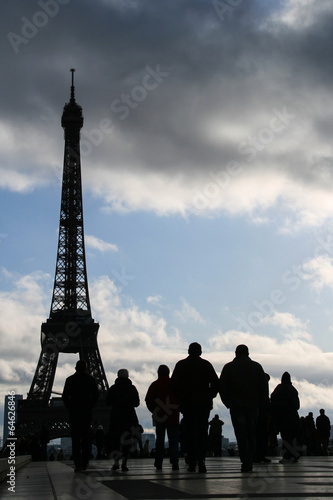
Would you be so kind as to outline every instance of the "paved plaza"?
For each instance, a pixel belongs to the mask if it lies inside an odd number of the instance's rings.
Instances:
[[[240,463],[237,457],[207,458],[207,474],[188,473],[185,463],[181,461],[179,471],[172,471],[170,465],[166,461],[162,471],[156,471],[152,459],[130,459],[128,472],[109,472],[112,464],[109,460],[92,461],[85,473],[74,473],[73,462],[32,462],[17,472],[15,493],[8,491],[8,486],[4,481],[0,487],[0,498],[6,499],[77,500],[107,500],[200,499],[281,499],[298,498],[303,500],[321,498],[333,498],[333,457],[302,457],[297,464],[280,465],[277,458],[273,458],[270,465],[256,465],[253,473],[240,473]]]

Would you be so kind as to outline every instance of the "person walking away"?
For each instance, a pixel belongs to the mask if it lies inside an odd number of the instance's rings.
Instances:
[[[86,469],[91,455],[91,434],[90,430],[92,421],[92,410],[98,400],[99,395],[97,385],[95,379],[87,373],[87,364],[83,359],[76,362],[75,373],[66,379],[62,395],[62,399],[69,412],[69,418],[70,430],[72,441],[72,453],[76,473]]]
[[[220,420],[218,415],[216,414],[213,419],[209,423],[209,434],[210,448],[213,452],[214,457],[222,457],[222,429],[224,422]]]
[[[284,372],[281,378],[281,383],[276,387],[271,395],[271,406],[276,426],[276,429],[280,434],[283,441],[283,445],[284,453],[280,463],[293,463],[297,462],[300,456],[297,450],[297,438],[300,434],[300,421],[298,411],[300,407],[298,392],[292,384],[290,375],[288,372]]]
[[[307,448],[307,455],[312,456],[316,456],[318,453],[318,447],[317,438],[316,427],[312,412],[309,412],[307,416],[304,419],[303,424],[305,437],[305,441]]]
[[[170,387],[170,370],[168,366],[161,364],[158,368],[158,378],[149,387],[145,399],[148,410],[152,413],[153,423],[156,430],[156,447],[155,466],[157,470],[161,470],[164,456],[164,448],[165,434],[167,433],[169,444],[170,461],[172,465],[172,470],[179,470],[178,460],[179,434],[179,405]]]
[[[262,366],[257,362],[252,360],[249,356],[249,351],[246,345],[241,344],[236,347],[234,360],[223,366],[220,378],[220,394],[223,404],[230,410],[230,414],[238,446],[241,464],[241,472],[252,472],[255,451],[256,441],[256,429],[260,407],[268,404],[268,381]]]
[[[330,435],[331,427],[330,420],[325,413],[325,409],[320,409],[320,415],[316,419],[316,430],[317,428],[318,439],[322,455],[327,456],[328,454],[328,446]]]
[[[97,454],[96,459],[102,459],[103,457],[103,449],[105,438],[104,430],[102,425],[99,425],[96,430],[94,437],[95,444],[97,449]]]
[[[188,352],[188,357],[177,362],[171,377],[171,387],[180,405],[180,410],[183,415],[183,423],[185,436],[185,448],[187,453],[188,467],[188,472],[195,472],[197,464],[200,473],[206,472],[205,460],[207,447],[208,433],[208,423],[210,412],[213,407],[213,399],[216,395],[218,390],[218,377],[211,363],[207,360],[201,358],[202,350],[200,343],[193,342],[189,345]]]
[[[115,383],[109,389],[106,399],[106,404],[111,406],[109,435],[111,450],[111,456],[114,460],[113,470],[119,469],[119,459],[122,458],[122,463],[121,467],[122,471],[128,471],[127,462],[130,450],[135,449],[132,443],[139,431],[139,424],[135,409],[140,403],[138,391],[129,378],[129,374],[127,369],[119,369]]]

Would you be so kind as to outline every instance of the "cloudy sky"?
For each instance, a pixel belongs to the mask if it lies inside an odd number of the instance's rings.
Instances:
[[[118,369],[126,366],[142,397],[138,414],[145,429],[152,428],[143,399],[160,363],[173,364],[186,356],[189,342],[201,342],[204,357],[212,362],[219,375],[224,364],[233,358],[236,344],[247,343],[252,358],[260,362],[271,377],[271,392],[288,369],[301,398],[301,416],[324,407],[333,421],[333,94],[332,90],[333,8],[332,0],[129,0],[46,0],[34,1],[12,0],[2,3],[0,20],[2,75],[0,86],[0,162],[1,216],[0,237],[1,264],[0,273],[0,400],[11,390],[27,395],[40,353],[40,325],[49,315],[54,278],[60,206],[63,149],[62,110],[70,95],[70,68],[75,68],[76,101],[83,107],[84,121],[81,137],[81,152],[88,279],[93,317],[100,323],[98,342],[110,385]],[[60,355],[54,389],[61,392],[65,377],[72,373],[76,355]],[[217,397],[213,409],[225,420],[224,435],[233,438],[228,412]]]

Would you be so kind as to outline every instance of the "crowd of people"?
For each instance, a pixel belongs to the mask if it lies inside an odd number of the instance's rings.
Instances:
[[[299,459],[301,447],[306,444],[309,454],[326,454],[330,432],[330,422],[323,408],[314,422],[312,413],[302,419],[299,414],[300,403],[298,393],[291,381],[290,373],[286,372],[282,375],[281,382],[269,396],[269,377],[258,362],[251,360],[247,345],[238,345],[235,351],[235,358],[224,366],[219,378],[211,363],[201,357],[202,351],[200,343],[192,342],[188,349],[188,357],[177,362],[171,376],[169,367],[163,364],[158,367],[156,380],[151,383],[145,397],[146,406],[151,413],[156,433],[156,449],[154,466],[161,471],[165,454],[164,445],[167,434],[169,446],[169,459],[173,470],[179,470],[179,449],[184,454],[189,472],[206,472],[206,462],[208,436],[214,456],[221,456],[222,422],[217,415],[209,421],[214,398],[219,394],[223,403],[229,410],[237,442],[242,472],[251,472],[254,463],[271,462],[266,456],[268,447],[280,432],[283,448],[282,463],[294,463]],[[107,456],[113,460],[112,470],[128,471],[128,455],[141,443],[141,453],[144,453],[141,440],[143,430],[138,420],[136,409],[140,403],[138,391],[131,380],[127,369],[120,369],[115,382],[108,391],[106,402],[110,407],[110,424],[106,442]],[[98,391],[94,378],[87,374],[85,361],[77,361],[75,374],[67,378],[63,393],[63,401],[69,412],[73,457],[76,473],[86,469],[90,456],[90,428],[92,417],[92,410],[98,399]],[[96,443],[101,457],[101,447]]]

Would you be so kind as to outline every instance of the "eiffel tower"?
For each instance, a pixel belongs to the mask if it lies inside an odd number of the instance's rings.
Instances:
[[[67,419],[67,411],[64,407],[60,398],[51,398],[59,353],[79,353],[79,358],[87,361],[88,371],[96,380],[100,394],[99,403],[94,412],[94,423],[107,426],[109,412],[104,403],[108,388],[108,384],[97,343],[97,336],[99,325],[92,317],[89,296],[86,266],[84,237],[81,176],[80,145],[80,130],[83,125],[82,108],[75,101],[74,69],[71,69],[72,79],[70,101],[64,105],[61,124],[64,129],[65,143],[58,247],[54,286],[49,318],[41,326],[41,352],[33,380],[26,400],[21,401],[18,410],[18,420],[16,426],[16,436],[38,433],[42,424],[48,428],[51,439],[69,434],[69,425]]]

